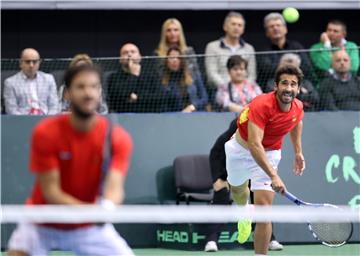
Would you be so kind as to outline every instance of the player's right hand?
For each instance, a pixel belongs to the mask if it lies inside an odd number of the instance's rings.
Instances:
[[[270,180],[272,180],[272,184],[271,185],[274,191],[276,192],[280,192],[283,195],[286,190],[286,189],[285,185],[281,179],[278,175],[276,175]]]

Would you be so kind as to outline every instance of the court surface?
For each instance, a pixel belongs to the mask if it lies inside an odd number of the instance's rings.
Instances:
[[[307,256],[326,256],[330,255],[353,256],[360,256],[360,244],[358,243],[356,244],[348,244],[344,246],[337,248],[331,248],[321,245],[285,245],[284,250],[280,251],[270,251],[268,255],[284,255],[289,256],[293,255],[300,256],[300,255]],[[254,255],[253,250],[246,250],[242,249],[236,250],[227,250],[219,251],[215,253],[208,253],[200,251],[192,251],[172,250],[156,248],[157,249],[134,249],[135,254],[138,256],[204,256],[247,256]],[[63,252],[53,252],[50,256],[71,256],[75,254]],[[1,255],[5,256],[5,252]]]
[[[268,256],[269,255],[284,255],[288,256],[295,255],[331,255],[354,256],[360,256],[360,244],[349,244],[338,248],[332,248],[326,247],[322,245],[285,245],[284,250],[275,252],[269,252]],[[156,255],[163,256],[183,256],[181,255],[188,256],[227,256],[243,256],[254,255],[254,252],[251,250],[227,250],[219,251],[215,253],[210,253],[195,251],[165,250],[167,249],[135,249],[134,251],[136,255],[141,256],[158,256]]]

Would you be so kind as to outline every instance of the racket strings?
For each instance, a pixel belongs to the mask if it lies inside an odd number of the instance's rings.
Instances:
[[[326,244],[335,246],[344,244],[350,237],[352,233],[352,223],[310,223],[309,226],[312,231],[313,231],[317,238]]]

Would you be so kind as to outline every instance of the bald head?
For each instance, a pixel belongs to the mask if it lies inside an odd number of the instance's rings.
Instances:
[[[31,48],[27,48],[23,50],[22,51],[20,57],[20,67],[23,72],[26,76],[30,78],[34,78],[35,77],[40,65],[40,54],[35,49]]]
[[[32,48],[26,48],[22,50],[20,56],[21,59],[30,57],[35,58],[36,58],[40,59],[40,55],[39,55],[38,51]]]
[[[130,59],[134,61],[135,62],[139,63],[141,59],[141,55],[139,49],[136,45],[131,43],[127,43],[122,46],[120,50],[120,63],[123,65],[128,65],[128,63]]]
[[[345,74],[349,72],[351,68],[351,62],[350,58],[348,54],[345,50],[341,50],[334,52],[332,56],[332,67],[335,71],[336,73],[341,74]]]
[[[296,67],[300,68],[301,63],[301,59],[299,55],[291,53],[289,53],[282,55],[279,62],[279,66],[292,65],[296,66]]]

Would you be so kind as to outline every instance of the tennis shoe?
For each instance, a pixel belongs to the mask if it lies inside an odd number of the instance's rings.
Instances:
[[[281,244],[277,241],[276,240],[272,240],[269,244],[269,250],[274,251],[278,251],[283,250],[283,245]]]
[[[217,252],[218,250],[218,249],[217,245],[215,241],[208,241],[206,245],[205,244],[205,248],[204,251],[207,252]]]
[[[249,238],[251,233],[251,220],[249,219],[245,219],[238,221],[237,227],[238,229],[238,234],[237,241],[241,244],[245,243]]]

